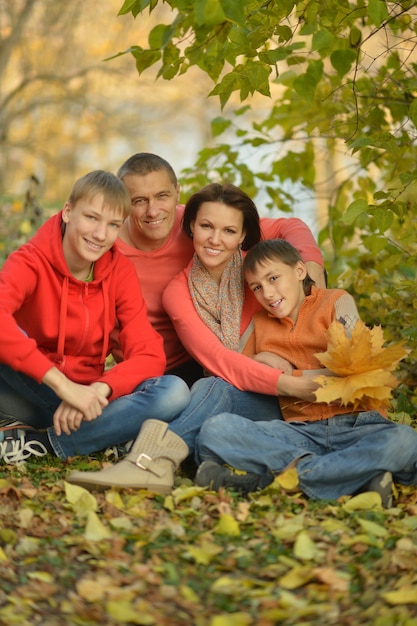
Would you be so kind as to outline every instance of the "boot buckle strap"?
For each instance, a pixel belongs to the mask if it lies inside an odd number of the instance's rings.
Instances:
[[[155,462],[153,458],[145,453],[140,453],[135,462],[136,466],[143,470],[151,472],[157,476],[161,477],[164,473],[161,467],[158,466],[158,463]]]
[[[147,470],[152,462],[153,458],[148,455],[144,453],[141,453],[137,458],[135,463],[140,469]]]

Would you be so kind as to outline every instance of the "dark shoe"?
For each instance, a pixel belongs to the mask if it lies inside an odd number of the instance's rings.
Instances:
[[[31,456],[36,456],[40,457],[48,454],[48,450],[42,442],[33,439],[29,440],[26,439],[26,433],[29,431],[18,428],[12,429],[0,430],[0,460],[10,464],[23,462]]]
[[[195,481],[198,486],[207,487],[216,492],[221,487],[228,487],[238,492],[245,494],[260,490],[264,488],[274,480],[273,474],[264,474],[260,475],[252,473],[247,473],[239,474],[228,468],[220,465],[212,461],[204,461],[199,467],[196,474]]]
[[[392,476],[391,472],[387,471],[379,474],[366,483],[360,491],[362,492],[371,492],[371,491],[379,493],[381,497],[382,505],[385,508],[391,508],[393,496],[392,495]]]

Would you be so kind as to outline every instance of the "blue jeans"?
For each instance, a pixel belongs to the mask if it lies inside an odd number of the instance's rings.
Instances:
[[[183,380],[175,376],[168,375],[147,379],[137,386],[130,394],[122,396],[110,402],[103,410],[102,414],[91,422],[82,421],[80,427],[69,435],[63,434],[58,437],[53,428],[53,414],[61,402],[60,398],[46,385],[38,383],[31,378],[4,365],[0,365],[0,416],[18,420],[37,429],[47,429],[48,436],[55,453],[63,459],[77,455],[85,455],[116,445],[125,443],[136,438],[144,421],[151,418],[169,422],[182,412],[189,402],[190,398],[189,388]]]
[[[203,424],[196,443],[196,456],[198,464],[207,459],[258,474],[267,472],[280,473],[296,460],[300,489],[312,499],[336,499],[342,495],[352,495],[360,489],[372,478],[385,471],[391,471],[395,480],[401,483],[411,485],[417,484],[417,432],[409,426],[396,424],[386,419],[375,410],[356,414],[339,415],[319,422],[252,422],[236,414],[222,413],[212,418]]]
[[[241,391],[220,378],[210,377],[196,381],[191,389],[191,400],[186,409],[169,425],[169,429],[182,438],[188,446],[191,455],[195,448],[195,440],[203,423],[209,418],[223,412],[237,413],[251,420],[281,420],[282,416],[279,404],[278,397]],[[223,436],[220,430],[220,436]]]

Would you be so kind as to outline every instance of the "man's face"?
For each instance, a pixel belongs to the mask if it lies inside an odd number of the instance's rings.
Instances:
[[[129,174],[122,179],[129,191],[131,199],[131,212],[127,220],[127,225],[131,242],[138,248],[144,250],[156,249],[162,246],[168,237],[175,221],[177,204],[179,199],[179,186],[174,185],[165,168],[145,175]]]

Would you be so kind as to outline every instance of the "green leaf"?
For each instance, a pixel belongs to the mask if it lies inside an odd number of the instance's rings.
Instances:
[[[386,208],[377,208],[373,210],[373,216],[381,234],[384,233],[390,229],[393,223],[394,217],[392,211]]]
[[[311,101],[313,100],[317,86],[317,82],[313,76],[307,74],[303,74],[303,75],[296,77],[293,84],[294,88],[298,94],[300,96],[304,99]]]
[[[368,211],[368,204],[365,199],[360,199],[351,203],[342,218],[343,223],[348,224],[352,224],[356,220],[358,216]]]
[[[225,130],[231,126],[231,122],[222,117],[215,117],[211,122],[211,130],[212,134],[214,137],[219,135],[223,133]]]
[[[244,10],[245,1],[243,0],[235,1],[237,0],[220,0],[220,3],[223,10],[224,14],[228,20],[237,24],[244,27],[246,26],[246,18]],[[213,0],[209,0],[210,3]]]
[[[351,46],[356,47],[359,45],[362,39],[362,30],[356,27],[357,26],[352,26],[350,30],[350,33],[349,38]]]
[[[159,24],[152,29],[149,35],[148,39],[150,48],[154,50],[158,50],[163,48],[171,41],[173,34],[172,27],[167,25]]]
[[[415,127],[417,128],[417,98],[414,98],[409,108],[409,116]]]
[[[211,26],[219,24],[226,20],[226,16],[223,10],[220,0],[195,0],[194,4],[195,18],[197,26]]]
[[[318,82],[319,82],[323,74],[323,61],[310,61],[306,73],[297,77],[294,81],[294,87],[298,94],[307,100],[312,101],[314,97]]]
[[[232,92],[239,88],[240,82],[234,71],[225,75],[221,81],[209,94],[209,96],[218,95],[220,99],[222,109],[229,99]]]
[[[130,12],[136,18],[138,14],[142,12],[142,11],[149,6],[151,11],[154,9],[158,2],[158,0],[126,0],[119,11],[118,15],[124,15]]]
[[[326,29],[322,29],[314,34],[312,40],[312,50],[316,50],[318,51],[330,48],[333,44],[336,38]]]
[[[288,47],[280,47],[278,48],[259,53],[259,58],[262,62],[271,64],[275,64],[279,61],[284,60],[292,53],[291,49]]]
[[[370,22],[376,26],[380,26],[384,21],[388,19],[388,9],[385,0],[369,0],[368,5],[368,14]]]
[[[280,25],[276,26],[275,33],[278,37],[278,41],[281,42],[286,41],[286,42],[291,40],[293,36],[293,33],[290,27],[286,25]]]
[[[161,53],[159,50],[157,51],[144,50],[137,47],[132,52],[132,54],[135,58],[137,71],[140,74],[145,70],[157,62],[161,57]]]
[[[142,3],[141,0],[125,0],[123,4],[118,13],[118,15],[124,15],[130,12],[136,17],[136,15],[140,12]]]
[[[337,50],[332,53],[330,58],[332,65],[336,70],[339,76],[342,77],[347,74],[350,70],[357,57],[356,53],[352,50],[346,50]]]
[[[369,236],[362,236],[362,240],[366,248],[373,254],[377,254],[386,248],[387,244],[387,238],[376,235]]]

